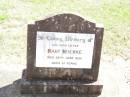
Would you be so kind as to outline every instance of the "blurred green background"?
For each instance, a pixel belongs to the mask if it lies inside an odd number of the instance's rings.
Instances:
[[[103,24],[105,29],[104,33],[103,48],[102,54],[106,54],[112,57],[116,56],[120,56],[126,60],[130,59],[130,7],[130,0],[0,0],[0,63],[13,64],[26,64],[26,45],[27,45],[26,41],[27,33],[26,28],[27,30],[27,24],[32,23],[37,20],[43,19],[44,17],[58,13],[69,12],[77,13],[87,18],[94,20],[98,23],[99,23]]]

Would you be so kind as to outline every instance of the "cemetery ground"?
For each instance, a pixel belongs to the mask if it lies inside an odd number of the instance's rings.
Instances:
[[[7,85],[13,84],[12,83],[12,82],[20,78],[22,74],[22,70],[26,67],[26,51],[27,41],[26,43],[27,37],[27,24],[33,23],[34,21],[44,19],[42,18],[53,13],[66,12],[72,12],[80,14],[85,17],[88,18],[95,20],[100,23],[104,24],[105,31],[104,32],[104,37],[102,51],[102,55],[100,67],[100,71],[99,78],[103,84],[104,86],[103,91],[101,97],[130,97],[130,93],[129,95],[130,89],[130,57],[130,33],[129,35],[130,29],[130,20],[129,22],[130,16],[130,1],[128,0],[103,0],[102,2],[99,0],[63,0],[65,1],[59,0],[53,0],[55,1],[49,0],[0,0],[0,93],[5,93],[5,97],[11,94],[9,94],[12,88],[12,87]],[[12,95],[11,97],[16,97]]]

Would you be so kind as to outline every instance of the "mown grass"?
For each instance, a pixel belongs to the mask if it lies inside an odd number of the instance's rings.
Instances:
[[[0,0],[0,22],[9,18],[8,10],[13,7],[12,3],[8,0]]]
[[[24,24],[21,25],[26,25],[31,21],[35,21],[41,19],[46,16],[53,14],[64,12],[71,12],[80,14],[86,18],[90,18],[97,21],[98,22],[103,24],[105,29],[104,33],[103,48],[103,53],[115,56],[115,55],[119,55],[124,57],[125,58],[130,58],[128,52],[130,52],[130,5],[130,1],[128,0],[101,0],[52,0],[2,0],[5,3],[1,3],[1,0],[0,2],[0,22],[8,22],[7,19],[11,19],[19,22],[24,20]],[[16,56],[18,54],[25,57],[21,57],[25,60],[26,57],[22,54],[22,53],[26,51],[26,44],[25,46],[26,38],[26,31],[25,29],[24,33],[19,30],[16,31],[15,34],[7,34],[7,32],[0,32],[0,46],[2,43],[3,45],[3,40],[7,42],[4,43],[8,48],[10,48],[5,51],[1,52],[4,46],[0,47],[0,53],[2,53],[0,56],[4,55],[5,56],[11,56],[11,52],[13,52],[13,56]],[[17,29],[17,24],[12,27],[7,26],[9,25],[4,24],[5,25],[7,29],[11,30],[15,28]],[[13,10],[11,9],[12,5],[14,9]],[[11,37],[11,39],[9,42],[9,37]],[[14,10],[15,8],[15,14],[14,15]],[[1,33],[3,33],[5,34],[1,34]],[[18,48],[23,48],[21,49]]]
[[[8,32],[10,33],[6,32],[8,33],[2,32],[0,32],[0,46],[1,44],[0,49],[0,63],[9,64],[25,64],[26,58],[25,60],[26,52],[26,35],[25,37],[24,33],[20,32]]]

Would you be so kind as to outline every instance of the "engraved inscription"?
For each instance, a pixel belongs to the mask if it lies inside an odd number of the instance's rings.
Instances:
[[[43,32],[38,31],[37,33],[37,37],[36,54],[36,67],[47,67],[68,68],[91,68],[92,64],[92,59],[94,46],[95,34],[88,34],[70,33],[66,33],[60,32],[62,33],[56,32]]]

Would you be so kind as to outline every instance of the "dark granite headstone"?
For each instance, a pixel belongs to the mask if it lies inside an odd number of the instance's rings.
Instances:
[[[21,93],[57,93],[78,94],[93,95],[97,95],[101,94],[101,91],[103,86],[99,84],[97,80],[98,76],[100,60],[101,52],[102,45],[103,33],[104,28],[100,27],[97,27],[95,23],[89,21],[79,16],[72,14],[60,14],[38,21],[36,21],[35,24],[29,24],[28,26],[27,49],[27,69],[23,71],[23,76],[21,80]]]

